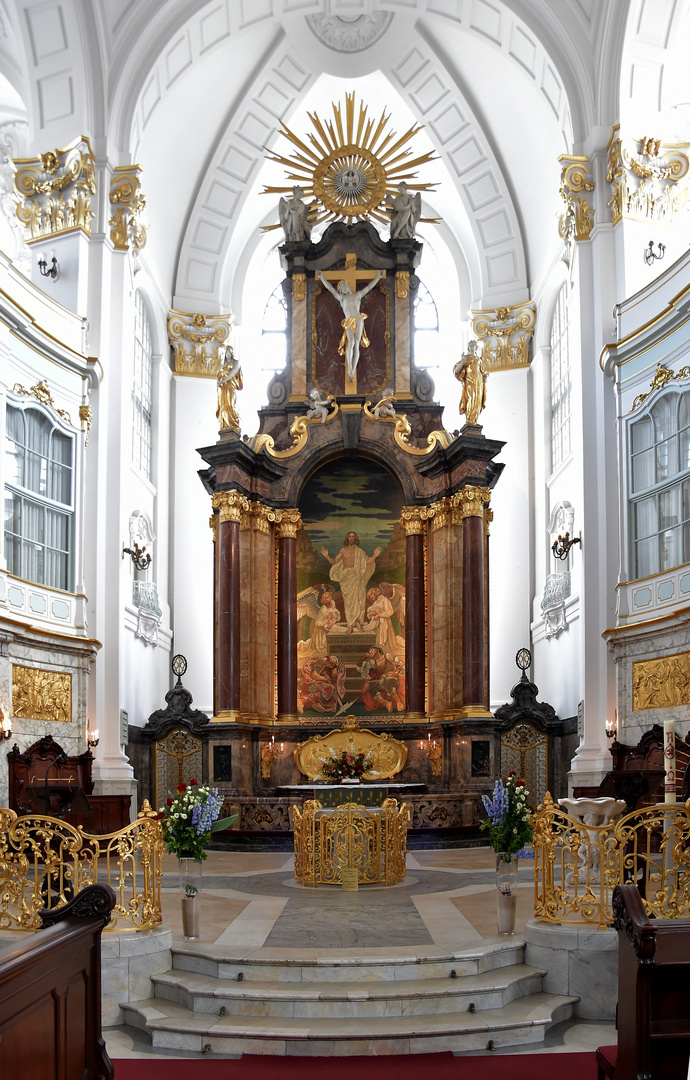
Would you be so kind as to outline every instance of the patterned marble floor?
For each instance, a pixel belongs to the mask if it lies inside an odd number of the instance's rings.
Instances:
[[[211,853],[204,866],[200,943],[316,949],[381,950],[410,946],[459,946],[497,937],[495,901],[495,857],[488,848],[466,849],[419,851],[408,854],[406,878],[393,888],[365,886],[355,893],[344,893],[337,887],[304,888],[294,879],[292,858],[282,853]],[[569,1020],[554,1027],[536,1053],[588,1050],[616,1040],[613,1025],[603,1022]],[[125,1027],[105,1031],[110,1056],[196,1057],[180,1051],[154,1050],[144,1034]],[[163,868],[163,920],[177,938],[182,937],[176,858],[165,856]],[[533,914],[533,866],[529,861],[520,865],[516,934]]]

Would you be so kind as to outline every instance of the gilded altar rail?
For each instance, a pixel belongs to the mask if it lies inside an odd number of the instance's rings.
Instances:
[[[14,811],[0,807],[0,928],[32,931],[41,928],[40,910],[63,906],[90,883],[105,882],[115,890],[117,901],[105,931],[153,929],[161,924],[161,860],[164,849],[161,826],[149,804],[146,800],[137,819],[118,832],[102,835],[91,835],[65,821],[45,815],[17,815]]]
[[[297,808],[293,809],[295,865],[295,877],[305,885],[331,884],[340,885],[342,869],[358,869],[358,883],[393,885],[406,875],[406,843],[408,823],[408,810],[404,803],[399,808],[396,799],[386,798],[381,807],[372,810],[353,802],[345,803],[333,810],[325,810],[318,800],[305,801],[302,812]]]
[[[685,804],[657,805],[637,809],[604,826],[591,825],[577,820],[559,808],[547,793],[534,818],[535,888],[535,917],[548,922],[596,925],[601,928],[613,923],[611,899],[615,884],[632,883],[638,885],[647,915],[669,919],[690,917],[690,799]]]

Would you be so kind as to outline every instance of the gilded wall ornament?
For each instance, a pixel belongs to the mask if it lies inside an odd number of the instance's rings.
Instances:
[[[41,721],[72,723],[72,705],[71,674],[67,672],[60,672],[12,664],[12,715],[17,718]]]
[[[536,309],[533,301],[522,305],[503,306],[493,309],[475,310],[471,311],[472,321],[472,332],[481,344],[481,357],[486,372],[511,370],[530,366],[529,346],[533,333],[536,316]]]
[[[16,214],[27,230],[26,243],[32,243],[79,229],[90,237],[92,219],[95,215],[91,209],[91,198],[96,192],[94,156],[87,138],[79,138],[62,150],[56,149],[34,158],[16,160],[15,187],[20,199]]]
[[[12,393],[18,396],[32,396],[42,404],[49,407],[54,413],[60,417],[71,426],[74,426],[69,413],[65,410],[60,409],[56,407],[49,389],[44,381],[41,381],[27,389],[20,384],[15,383],[12,389]],[[80,418],[81,416],[81,407],[80,409]]]
[[[690,651],[661,658],[633,662],[632,671],[633,711],[639,711],[690,704]]]
[[[131,246],[135,253],[143,249],[147,239],[146,227],[143,222],[143,213],[146,203],[141,191],[140,178],[142,170],[138,165],[115,167],[110,188],[110,201],[115,207],[113,214],[109,221],[110,229],[110,238],[116,250],[127,251]]]
[[[292,282],[293,295],[294,301],[301,302],[306,299],[306,274],[302,273],[294,273],[291,278]]]
[[[690,366],[686,366],[682,368],[676,373],[665,367],[662,363],[658,363],[656,371],[650,384],[650,389],[646,392],[637,396],[633,402],[631,412],[640,407],[655,390],[665,387],[671,381],[685,380],[690,379]]]
[[[330,400],[329,404],[333,405],[333,411],[323,419],[321,411],[318,409],[318,415],[309,415],[314,409],[308,410],[307,415],[296,417],[290,426],[289,433],[293,440],[291,447],[285,450],[276,450],[273,437],[266,433],[255,436],[250,444],[257,455],[263,448],[271,456],[278,459],[292,458],[306,446],[308,439],[308,429],[310,425],[317,423],[327,423],[333,421],[340,410],[338,404],[330,395],[326,395]]]
[[[611,208],[613,225],[625,217],[646,221],[671,222],[674,214],[686,207],[688,196],[687,185],[681,184],[690,166],[687,151],[690,144],[662,144],[660,140],[646,137],[632,140],[622,139],[618,125],[613,130],[608,146],[608,167],[606,179],[611,184],[612,194],[608,204]]]
[[[410,276],[408,271],[397,271],[395,275],[396,291],[396,297],[399,299],[404,299],[408,297],[409,293],[409,278]]]
[[[594,190],[595,184],[589,173],[589,159],[585,156],[561,155],[558,160],[562,167],[559,192],[565,205],[564,213],[559,217],[559,235],[567,242],[588,239],[594,222],[594,211],[586,195]]]
[[[198,377],[217,378],[224,356],[224,350],[229,337],[233,318],[232,314],[213,316],[197,313],[188,313],[172,310],[168,320],[168,330],[169,342],[174,354],[174,373],[178,375],[190,375]]]
[[[437,445],[444,448],[448,448],[453,438],[446,430],[434,430],[426,438],[427,445],[423,447],[413,446],[410,441],[412,430],[407,416],[402,413],[397,413],[394,408],[391,416],[389,409],[379,408],[381,401],[372,407],[371,399],[364,403],[363,412],[371,420],[381,423],[388,423],[393,425],[393,432],[395,440],[399,447],[409,454],[415,456],[425,456],[433,452]],[[390,400],[393,400],[394,395],[390,395]],[[384,397],[384,402],[389,399]]]

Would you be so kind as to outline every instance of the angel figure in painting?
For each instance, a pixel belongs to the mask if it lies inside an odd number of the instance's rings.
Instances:
[[[327,634],[340,624],[340,613],[335,601],[333,586],[324,586],[320,593],[318,587],[313,586],[298,595],[297,612],[298,621],[307,618],[312,619],[310,636],[302,640],[298,640],[298,653],[324,655],[327,651]]]
[[[338,354],[346,358],[346,380],[351,383],[354,379],[359,359],[360,347],[368,347],[370,343],[364,330],[364,320],[367,316],[359,311],[362,300],[375,286],[381,278],[385,276],[385,271],[379,271],[376,277],[363,288],[353,293],[347,281],[341,280],[338,284],[337,291],[324,277],[321,270],[316,270],[316,277],[339,303],[345,316],[342,321],[343,333],[338,348]]]
[[[406,182],[401,182],[398,186],[399,194],[394,197],[386,194],[386,201],[391,218],[390,227],[390,239],[414,239],[416,226],[421,214],[421,195],[418,191],[415,195],[410,194]]]
[[[325,423],[328,417],[328,412],[329,404],[333,399],[332,395],[325,394],[316,387],[309,392],[308,398],[311,403],[306,415],[306,419],[319,419],[321,423]]]
[[[454,366],[454,376],[462,385],[462,393],[458,411],[465,414],[468,425],[476,426],[480,412],[486,407],[486,384],[487,374],[484,368],[481,356],[477,352],[478,344],[473,340],[468,343],[468,350]]]
[[[355,629],[362,632],[366,614],[366,586],[375,569],[376,558],[381,554],[382,548],[378,545],[371,556],[367,556],[361,547],[357,532],[351,531],[346,536],[344,545],[333,559],[329,554],[327,548],[321,547],[321,553],[331,565],[329,576],[331,580],[340,584],[345,611],[346,633],[352,633]]]
[[[311,225],[309,217],[312,210],[317,204],[316,200],[308,206],[303,200],[303,191],[301,187],[295,185],[292,197],[288,200],[281,197],[279,201],[279,219],[287,242],[309,242],[311,238]]]
[[[219,423],[220,430],[233,430],[239,432],[240,428],[239,416],[236,405],[236,394],[243,386],[241,369],[239,360],[235,358],[232,348],[228,346],[225,351],[225,357],[217,377],[218,397],[216,413]]]

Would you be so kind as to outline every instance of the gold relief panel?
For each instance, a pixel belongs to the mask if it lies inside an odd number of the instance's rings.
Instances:
[[[502,306],[494,309],[472,310],[472,332],[481,344],[481,358],[487,372],[505,371],[530,366],[529,348],[536,317],[536,309],[533,301],[522,305]]]
[[[43,721],[72,723],[72,707],[71,674],[13,664],[12,669],[12,714],[15,718]]]
[[[140,179],[142,170],[138,165],[115,167],[110,187],[110,201],[114,207],[113,216],[109,219],[110,230],[110,238],[116,250],[127,251],[130,246],[137,252],[144,248],[147,238],[146,228],[143,222],[143,213],[146,204],[141,189]]]
[[[588,239],[594,222],[594,210],[588,201],[587,194],[594,190],[595,185],[589,171],[589,159],[585,156],[561,155],[558,160],[562,167],[559,192],[565,205],[565,209],[559,220],[559,234],[563,239],[576,241]]]
[[[665,657],[649,660],[632,662],[633,712],[690,704],[690,651]]]
[[[212,497],[212,505],[214,510],[220,510],[220,523],[233,522],[239,523],[243,512],[248,512],[249,508],[249,503],[247,499],[235,490],[230,491],[224,491],[215,493]]]
[[[294,273],[292,276],[293,299],[298,302],[303,302],[306,298],[306,274],[302,273]]]
[[[222,365],[233,319],[231,314],[214,316],[197,313],[188,313],[172,310],[168,320],[168,328],[169,342],[174,354],[174,362],[173,369],[175,374],[216,379]]]
[[[91,231],[91,219],[95,216],[91,208],[91,198],[96,193],[95,162],[88,139],[84,137],[77,140],[64,149],[56,149],[31,159],[16,159],[15,187],[19,197],[16,215],[28,230],[25,239],[29,244],[78,229],[89,236]]]
[[[687,154],[690,144],[662,144],[661,140],[647,137],[640,139],[621,138],[620,129],[617,125],[613,130],[608,146],[608,169],[606,179],[611,185],[612,193],[609,202],[614,225],[624,217],[645,221],[653,221],[671,224],[674,214],[686,207],[688,196],[687,185],[680,183],[687,175],[690,164]]]

